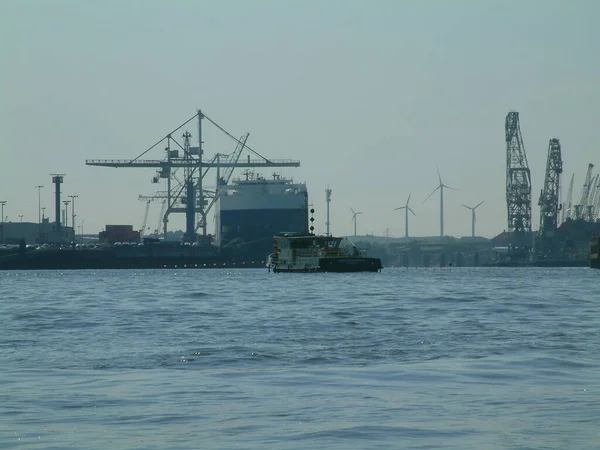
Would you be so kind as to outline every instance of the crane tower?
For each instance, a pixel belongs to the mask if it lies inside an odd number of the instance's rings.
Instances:
[[[531,201],[531,178],[519,123],[519,113],[511,110],[507,115],[505,121],[505,135],[507,154],[506,177],[506,194],[508,218],[508,231],[510,235],[510,252],[512,258],[524,258],[531,248],[531,212],[532,208]]]
[[[559,202],[560,192],[560,182],[562,170],[562,163],[561,148],[559,139],[554,138],[549,141],[548,152],[544,184],[538,203],[540,207],[540,225],[539,229],[540,245],[540,252],[543,253],[553,252],[555,244],[554,239],[558,225],[558,217],[561,206]]]

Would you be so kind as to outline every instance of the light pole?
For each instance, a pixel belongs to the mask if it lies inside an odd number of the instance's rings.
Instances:
[[[4,212],[3,214],[4,205],[8,202],[6,201],[0,201],[0,207],[1,211],[0,218],[2,226],[2,233],[1,237],[0,244],[3,244],[4,242]]]
[[[45,230],[44,229],[45,211],[46,207],[42,207],[41,209],[42,213],[42,223],[41,227],[42,233],[43,234]]]
[[[79,197],[77,196],[79,195],[70,195],[67,197],[71,198],[72,202],[72,221],[73,235],[73,239],[74,241],[76,237],[75,228],[75,198]]]
[[[65,220],[64,218],[65,226],[65,235],[67,236],[68,220],[68,206],[70,202],[71,201],[63,201],[63,203],[65,207]]]
[[[45,186],[39,185],[38,185],[34,187],[38,189],[38,224],[41,224],[41,189]]]

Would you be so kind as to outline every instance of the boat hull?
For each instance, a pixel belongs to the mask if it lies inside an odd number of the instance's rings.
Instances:
[[[269,267],[275,273],[303,273],[322,272],[341,273],[364,272],[379,272],[382,268],[381,260],[379,258],[359,257],[332,257],[328,258],[320,258],[317,265],[306,264],[304,265],[299,264],[293,265],[282,265],[270,263]]]

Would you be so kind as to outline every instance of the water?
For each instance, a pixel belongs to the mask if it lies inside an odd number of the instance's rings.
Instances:
[[[584,268],[562,269],[386,269],[380,274],[269,274],[264,270],[197,270],[0,272],[0,449],[126,448],[161,449],[221,448],[328,449],[599,449],[600,444],[600,271]]]

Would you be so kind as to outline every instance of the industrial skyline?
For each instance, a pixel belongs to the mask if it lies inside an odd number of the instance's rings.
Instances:
[[[9,169],[0,181],[0,197],[8,220],[38,222],[40,207],[53,211],[53,188],[48,173],[65,173],[64,196],[78,195],[75,220],[84,219],[88,233],[99,232],[106,224],[127,223],[139,228],[147,206],[137,196],[153,194],[152,171],[111,170],[84,166],[86,158],[134,158],[190,113],[201,107],[237,137],[250,132],[249,145],[268,157],[300,160],[300,168],[282,170],[282,174],[307,183],[310,199],[316,210],[316,230],[325,233],[326,207],[323,192],[329,185],[335,196],[330,205],[331,233],[353,235],[350,206],[362,212],[356,233],[404,235],[403,219],[393,208],[411,192],[416,205],[424,200],[436,182],[435,165],[458,192],[444,197],[444,235],[469,236],[471,221],[461,204],[473,205],[486,199],[477,216],[477,234],[492,237],[507,228],[506,216],[504,119],[508,111],[517,110],[531,172],[532,226],[536,230],[541,222],[537,199],[543,187],[549,138],[561,139],[564,181],[574,175],[573,202],[578,201],[589,163],[596,164],[600,134],[594,122],[600,102],[600,88],[595,81],[599,72],[600,34],[594,20],[600,8],[594,1],[547,2],[545,7],[508,1],[501,4],[462,1],[431,4],[398,1],[373,4],[331,1],[324,4],[309,1],[293,5],[267,1],[251,6],[242,3],[186,4],[175,10],[162,2],[146,2],[144,9],[109,2],[95,3],[60,1],[31,8],[21,2],[7,1],[0,19],[6,84],[11,86],[0,107],[1,164]],[[410,223],[410,236],[439,236],[439,202],[432,199],[417,207]],[[233,152],[231,141],[209,129],[203,138],[207,155]],[[151,204],[149,221],[154,228],[160,203]],[[184,217],[173,217],[170,229],[185,229]],[[156,59],[163,49],[168,53],[171,66]]]

